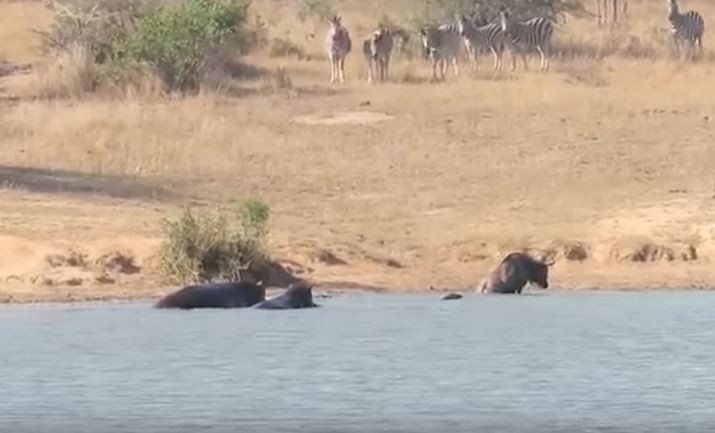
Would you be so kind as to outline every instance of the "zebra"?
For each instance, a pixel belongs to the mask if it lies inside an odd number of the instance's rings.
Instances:
[[[494,56],[494,70],[502,70],[502,57],[504,46],[504,40],[501,25],[497,23],[489,23],[485,25],[478,26],[470,19],[463,15],[459,17],[458,25],[460,34],[464,39],[465,46],[472,60],[473,68],[475,72],[478,68],[478,61],[479,51],[484,48],[488,48]]]
[[[695,11],[689,11],[683,14],[679,13],[678,5],[676,0],[666,0],[668,4],[668,16],[674,43],[678,55],[680,58],[680,44],[684,41],[688,42],[693,49],[697,43],[699,55],[702,53],[702,39],[705,27],[705,23],[701,14]]]
[[[330,26],[326,36],[326,49],[330,67],[330,83],[334,83],[338,79],[342,84],[344,81],[345,71],[344,73],[345,60],[352,48],[352,44],[349,32],[342,24],[341,17],[335,15],[329,19]]]
[[[529,70],[526,58],[527,51],[531,51],[535,48],[539,53],[541,58],[540,71],[548,70],[549,66],[549,57],[551,49],[551,39],[554,31],[552,22],[547,19],[540,17],[535,17],[525,21],[518,21],[511,18],[509,12],[504,9],[500,9],[500,15],[501,27],[505,37],[505,40],[511,54],[512,64],[512,71],[516,70],[516,56],[517,52],[521,55],[525,69]]]
[[[437,80],[437,68],[438,64],[440,68],[440,78],[444,79],[447,73],[448,63],[451,59],[453,65],[455,77],[459,77],[459,56],[461,44],[461,38],[457,25],[444,24],[437,27],[431,26],[425,26],[420,29],[420,33],[425,57],[430,59],[432,64],[432,79]]]
[[[368,75],[367,79],[368,83],[372,83],[377,73],[379,81],[386,81],[389,77],[389,66],[393,45],[393,36],[391,31],[380,24],[370,37],[363,42],[363,51],[368,67]]]

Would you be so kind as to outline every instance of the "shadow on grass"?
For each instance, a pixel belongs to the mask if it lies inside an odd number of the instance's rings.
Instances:
[[[126,176],[93,174],[71,171],[9,166],[0,166],[0,188],[24,190],[43,193],[57,193],[102,195],[114,198],[133,199],[168,200],[177,197],[174,193],[156,181],[142,180]]]

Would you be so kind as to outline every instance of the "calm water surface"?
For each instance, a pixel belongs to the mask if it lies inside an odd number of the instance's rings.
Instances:
[[[180,312],[151,309],[148,304],[85,306],[11,307],[0,309],[0,431],[18,433],[73,432],[276,432],[280,431],[371,432],[701,432],[715,429],[715,293],[544,293],[526,296],[476,296],[444,303],[435,296],[358,295],[322,300],[323,309],[284,311],[234,310]]]

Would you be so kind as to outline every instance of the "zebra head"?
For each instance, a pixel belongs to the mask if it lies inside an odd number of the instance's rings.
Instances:
[[[666,0],[666,4],[667,2],[669,16],[674,16],[679,14],[678,6],[676,0]]]
[[[423,48],[423,56],[426,60],[430,55],[433,49],[430,46],[429,42],[428,33],[430,29],[427,27],[424,27],[420,28],[420,35]]]
[[[459,15],[457,20],[459,33],[462,37],[466,37],[467,30],[472,23],[472,22],[469,18],[464,15]]]
[[[390,30],[384,27],[383,23],[380,23],[377,30],[374,31],[370,40],[370,47],[371,55],[373,59],[377,59],[380,53],[380,46],[385,39],[391,36],[390,34]]]
[[[503,7],[502,6],[499,10],[499,14],[501,26],[502,31],[506,33],[507,32],[509,27],[510,27],[510,14],[509,10]]]
[[[332,27],[340,27],[341,25],[341,17],[337,15],[335,15],[329,18],[329,23],[330,23]]]

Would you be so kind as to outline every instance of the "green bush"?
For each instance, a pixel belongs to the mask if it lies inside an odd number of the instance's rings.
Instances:
[[[164,221],[164,229],[166,238],[161,249],[161,267],[165,276],[173,282],[180,284],[218,280],[232,280],[241,279],[241,272],[264,268],[269,259],[265,252],[265,240],[268,232],[267,225],[269,214],[268,206],[258,201],[248,199],[233,215],[223,211],[213,212],[195,212],[188,208],[177,221]],[[231,228],[234,222],[239,222],[240,229]]]
[[[198,86],[208,60],[212,53],[231,42],[240,47],[241,30],[246,17],[247,7],[242,0],[186,0],[176,4],[165,5],[149,12],[139,19],[134,29],[115,45],[115,58],[121,62],[132,62],[145,63],[155,68],[169,89],[184,90],[195,88]]]

